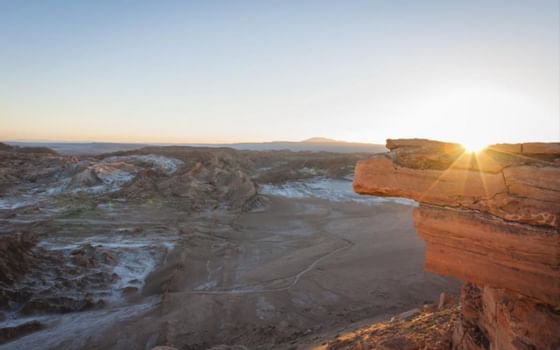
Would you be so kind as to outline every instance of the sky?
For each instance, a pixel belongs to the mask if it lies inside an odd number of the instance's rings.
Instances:
[[[467,143],[560,141],[560,2],[556,0],[424,1],[304,1],[54,1],[0,0],[0,140],[88,141],[197,143],[287,140],[295,141],[317,136],[360,142],[384,143],[386,138],[418,137]]]

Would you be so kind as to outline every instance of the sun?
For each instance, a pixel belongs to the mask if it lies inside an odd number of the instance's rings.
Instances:
[[[461,144],[464,148],[466,152],[473,153],[477,153],[483,150],[487,147],[487,144],[481,141],[477,140],[469,140],[471,141],[461,142]]]

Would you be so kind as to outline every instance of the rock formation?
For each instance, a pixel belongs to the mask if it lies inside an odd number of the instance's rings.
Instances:
[[[411,198],[421,203],[414,213],[414,221],[418,233],[426,242],[425,270],[444,275],[453,276],[465,281],[461,297],[461,316],[454,330],[453,349],[529,350],[534,349],[560,349],[560,143],[493,144],[477,154],[466,152],[461,145],[419,139],[387,140],[388,154],[380,154],[357,163],[353,188],[357,193]]]

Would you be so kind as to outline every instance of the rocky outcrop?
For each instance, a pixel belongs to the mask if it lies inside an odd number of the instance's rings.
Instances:
[[[32,249],[37,243],[36,237],[19,233],[8,235],[0,235],[0,285],[12,285],[21,279],[31,268],[37,262],[38,258]]]
[[[64,313],[91,309],[103,306],[103,300],[92,295],[97,291],[106,292],[110,287],[115,275],[105,266],[114,266],[117,257],[101,249],[86,245],[72,252],[70,261],[62,252],[48,251],[37,246],[38,239],[31,233],[19,233],[0,234],[0,312],[18,312],[24,315],[51,313]],[[7,331],[0,326],[0,333]]]
[[[232,150],[225,151],[217,150],[203,150],[180,147],[163,147],[161,148],[148,148],[137,151],[141,154],[115,156],[105,159],[105,161],[118,160],[134,164],[138,169],[133,180],[120,191],[117,196],[135,200],[163,200],[174,202],[179,206],[189,210],[222,209],[240,209],[253,198],[257,195],[257,186],[248,175],[243,163],[244,158]]]
[[[318,350],[360,350],[365,349],[388,350],[417,350],[421,349],[438,350],[449,350],[451,343],[454,323],[459,317],[459,310],[457,305],[449,305],[432,311],[427,304],[423,311],[417,309],[409,311],[407,317],[395,317],[391,320],[358,327],[354,329],[346,330],[340,332],[318,346],[314,344],[311,348]]]
[[[3,145],[0,148],[0,195],[4,196],[7,191],[24,183],[30,183],[37,184],[46,181],[51,181],[65,166],[67,162],[65,158],[50,152],[43,152],[34,148],[20,148]]]
[[[462,291],[462,315],[455,329],[454,344],[455,349],[560,349],[560,228],[560,143],[493,144],[479,153],[466,152],[460,145],[419,139],[388,140],[386,147],[392,151],[357,163],[353,189],[358,193],[411,198],[421,203],[414,211],[414,220],[418,233],[426,242],[425,269],[439,274],[457,277],[467,282]]]

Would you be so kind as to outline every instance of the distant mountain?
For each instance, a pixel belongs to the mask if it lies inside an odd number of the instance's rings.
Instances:
[[[236,143],[228,145],[222,145],[220,146],[230,147],[243,150],[258,150],[262,151],[279,150],[302,151],[321,152],[348,153],[380,153],[388,151],[383,144],[360,143],[340,141],[321,137],[314,137],[300,142],[281,141],[254,143]]]
[[[308,143],[332,143],[345,142],[332,139],[321,137],[312,137],[301,142]]]
[[[380,153],[388,151],[384,145],[377,144],[348,142],[319,137],[311,138],[300,142],[286,141],[282,141],[246,143],[218,144],[179,144],[183,146],[202,147],[227,147],[239,150],[265,151],[284,150],[297,152],[301,151],[316,152],[351,153]],[[148,146],[167,146],[172,144],[143,144],[121,143],[104,143],[100,142],[82,143],[46,142],[6,142],[10,145],[24,147],[47,147],[61,154],[87,154],[92,155],[137,149]]]
[[[74,143],[56,142],[6,142],[12,146],[25,147],[47,147],[61,154],[72,155],[94,155],[119,151],[133,150],[148,146],[148,144],[113,143],[93,142]]]

